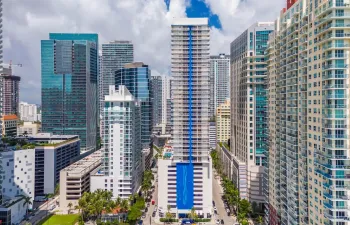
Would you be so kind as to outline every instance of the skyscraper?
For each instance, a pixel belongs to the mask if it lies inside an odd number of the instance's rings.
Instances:
[[[170,79],[172,79],[168,76],[162,75],[152,75],[151,78],[152,99],[153,103],[153,126],[159,125],[161,124],[165,126],[167,123],[167,101],[170,97]]]
[[[102,71],[100,79],[101,79],[102,89],[100,97],[100,101],[102,104],[100,109],[101,113],[103,109],[104,96],[109,94],[109,85],[115,85],[115,72],[120,69],[126,64],[134,62],[134,50],[133,45],[131,41],[109,41],[111,42],[102,44],[102,54],[101,63]]]
[[[219,105],[225,103],[226,99],[230,98],[230,56],[224,54],[210,56],[210,108],[209,115],[214,116],[217,108]]]
[[[120,197],[126,199],[131,195],[136,193],[140,185],[142,175],[141,172],[141,125],[140,102],[135,99],[125,86],[121,85],[117,91],[114,86],[110,86],[110,94],[105,96],[104,105],[103,117],[105,128],[103,129],[102,142],[103,146],[102,157],[102,165],[100,169],[91,176],[91,192],[100,189],[104,190],[107,189],[112,191],[114,198]]]
[[[42,82],[42,128],[43,132],[49,132],[54,134],[75,135],[79,135],[81,142],[81,150],[91,150],[96,149],[97,129],[98,115],[98,95],[97,91],[98,67],[98,34],[79,34],[57,33],[50,33],[49,40],[41,40],[41,60]]]
[[[209,72],[210,31],[207,18],[178,18],[173,21],[171,28],[171,71],[173,80],[171,84],[173,111],[172,145],[173,149],[173,153],[165,153],[163,159],[159,161],[158,172],[159,170],[159,206],[165,208],[170,205],[172,213],[179,214],[180,217],[187,214],[193,206],[206,217],[212,212],[212,178],[211,161],[209,155]],[[168,180],[174,180],[174,182],[168,182]]]
[[[350,197],[349,188],[350,184],[349,119],[349,52],[350,12],[349,1],[342,0],[314,1],[301,0],[287,2],[287,9],[283,9],[276,23],[276,33],[270,37],[268,52],[269,62],[268,78],[270,91],[269,100],[269,121],[270,125],[269,156],[269,184],[268,188],[269,206],[269,224],[327,224],[331,225],[340,224],[345,225],[349,224],[350,208]]]
[[[115,85],[117,86],[122,85],[126,86],[129,91],[136,99],[141,101],[141,132],[142,148],[149,147],[152,128],[152,110],[151,91],[150,72],[149,67],[141,62],[136,62],[134,63],[125,64],[123,68],[116,71],[115,80]]]
[[[2,11],[2,0],[0,0],[0,72],[1,72],[3,67],[2,64],[3,63],[2,54],[3,50],[2,52],[2,14],[3,16]]]
[[[246,30],[233,41],[230,46],[231,51],[231,132],[230,149],[233,155],[234,164],[240,166],[233,168],[238,171],[233,172],[233,181],[239,189],[241,198],[257,203],[262,207],[265,201],[264,197],[263,188],[264,167],[266,163],[265,153],[267,149],[266,143],[267,139],[267,128],[266,113],[267,109],[266,92],[266,62],[264,52],[267,46],[268,35],[274,30],[274,22],[259,22],[254,24]]]
[[[0,101],[1,115],[7,115],[14,114],[18,116],[19,114],[19,83],[21,79],[21,77],[13,75],[11,67],[9,68],[4,68],[2,69],[2,73],[0,75],[0,86],[1,90],[0,93]]]

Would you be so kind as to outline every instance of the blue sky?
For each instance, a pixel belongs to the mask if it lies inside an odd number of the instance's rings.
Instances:
[[[213,26],[219,29],[223,28],[221,26],[221,24],[219,18],[217,15],[212,13],[210,9],[205,3],[204,0],[190,0],[191,2],[191,6],[186,9],[187,18],[188,16],[189,18],[196,17],[208,17],[209,19],[209,26]],[[166,2],[168,9],[171,0],[164,0]]]

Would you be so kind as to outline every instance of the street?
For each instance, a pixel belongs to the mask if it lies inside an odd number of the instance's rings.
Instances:
[[[155,205],[152,205],[151,201],[150,203],[150,207],[149,205],[148,210],[146,214],[146,218],[143,218],[143,224],[147,225],[150,224],[155,224],[155,218],[157,217],[152,217],[152,214],[154,210],[155,206],[158,202],[158,182],[154,181],[155,190],[154,191],[152,194],[152,196],[151,200],[153,200],[155,201]],[[154,173],[154,175],[155,181],[157,176],[158,176],[157,173]],[[158,212],[157,211],[156,216],[158,216]]]
[[[34,213],[36,214],[28,220],[28,221],[34,225],[36,224],[51,213],[50,212],[48,209],[49,207],[50,206],[54,204],[55,204],[59,197],[57,195],[55,198],[51,200],[44,203],[38,207],[38,211]]]
[[[223,189],[219,183],[221,181],[217,180],[221,178],[216,179],[214,169],[213,171],[213,180],[212,178],[213,186],[213,200],[215,201],[215,205],[217,209],[217,215],[214,215],[215,220],[220,219],[220,220],[223,219],[224,220],[224,224],[232,225],[235,221],[232,216],[228,216],[225,208],[224,205],[223,201],[221,197],[223,194]]]

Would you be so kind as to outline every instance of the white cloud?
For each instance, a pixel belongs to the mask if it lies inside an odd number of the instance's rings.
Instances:
[[[23,100],[40,104],[41,73],[40,68],[40,40],[47,39],[50,32],[83,32],[98,33],[100,43],[112,40],[130,40],[134,43],[135,55],[135,60],[142,61],[147,64],[158,73],[165,74],[169,72],[170,58],[170,26],[172,18],[186,16],[186,7],[190,7],[191,0],[170,0],[169,11],[164,0],[15,0],[3,1],[4,21],[4,60],[7,62],[11,60],[15,63],[22,63],[23,67],[14,69],[15,73],[22,77],[20,98]],[[279,0],[203,0],[209,5],[213,13],[219,16],[223,29],[219,30],[212,27],[211,40],[212,53],[229,52],[229,43],[241,32],[255,21],[276,18],[284,2]]]

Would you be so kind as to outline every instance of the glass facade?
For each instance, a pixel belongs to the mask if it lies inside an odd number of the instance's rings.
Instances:
[[[102,87],[100,99],[101,104],[100,107],[101,113],[103,110],[104,96],[109,94],[109,85],[115,85],[115,71],[121,69],[127,63],[132,63],[134,60],[134,54],[133,44],[129,41],[113,41],[108,43],[102,44],[102,49],[101,64],[102,71],[100,79],[101,79],[101,89]]]
[[[42,82],[42,131],[63,135],[79,135],[81,142],[81,146],[82,150],[89,150],[96,149],[97,129],[97,112],[98,94],[97,90],[98,68],[98,34],[77,34],[51,33],[48,40],[41,40],[41,60]]]
[[[132,64],[127,64],[120,70],[116,71],[115,82],[115,86],[117,87],[120,85],[125,85],[132,95],[137,99],[141,101],[141,135],[142,147],[148,147],[150,143],[150,139],[152,127],[152,111],[151,92],[150,71],[147,65],[142,64],[144,63],[130,63]]]

